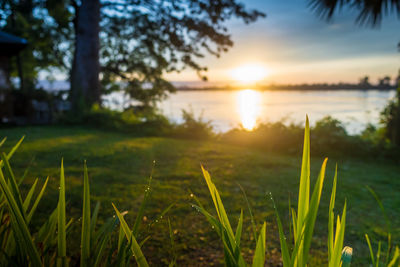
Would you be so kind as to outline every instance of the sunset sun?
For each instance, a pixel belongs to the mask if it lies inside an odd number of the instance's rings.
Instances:
[[[264,66],[255,64],[245,64],[247,65],[243,65],[236,68],[231,71],[231,75],[233,79],[239,82],[248,84],[250,83],[254,83],[263,80],[268,74],[268,70]]]

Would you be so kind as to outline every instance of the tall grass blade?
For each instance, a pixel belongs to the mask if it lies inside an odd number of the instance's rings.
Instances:
[[[392,250],[391,227],[391,223],[389,218],[384,208],[383,204],[381,200],[374,190],[371,187],[367,186],[366,187],[377,202],[384,216],[385,220],[386,227],[387,237],[388,242],[386,255],[385,266],[387,266],[389,262],[391,250]]]
[[[341,254],[343,246],[345,229],[346,215],[346,202],[345,202],[342,215],[341,221],[338,215],[337,223],[336,236],[335,234],[334,247],[333,252],[331,260],[329,264],[329,267],[340,267],[341,261]]]
[[[254,218],[250,204],[244,189],[243,188],[239,183],[238,185],[242,192],[244,196],[247,206],[250,216],[251,223],[253,232],[254,242],[257,242],[257,235],[256,226]]]
[[[337,163],[336,165],[334,179],[333,183],[329,209],[328,228],[328,263],[331,259],[331,257],[333,253],[334,239],[334,208],[336,195],[337,175]]]
[[[372,261],[372,265],[375,266],[375,259],[373,250],[371,244],[368,234],[365,234],[365,237],[369,248],[371,260]]]
[[[241,237],[242,233],[243,223],[243,210],[241,210],[241,212],[238,223],[235,234],[235,238],[237,246],[240,246]]]
[[[38,184],[38,179],[35,179],[34,183],[33,184],[28,192],[28,193],[23,203],[23,208],[24,212],[27,212],[28,209],[32,199],[34,193],[36,188],[37,182]]]
[[[8,137],[4,137],[0,142],[0,147],[4,144],[7,138]]]
[[[227,216],[227,214],[223,205],[219,194],[215,186],[211,180],[211,178],[208,172],[201,166],[203,173],[205,179],[212,197],[217,214],[221,223],[224,227],[228,233],[228,236],[230,240],[230,242],[234,242],[233,238],[234,236],[232,228]]]
[[[148,185],[146,189],[145,188],[145,192],[143,200],[139,208],[138,214],[137,214],[132,231],[133,231],[133,235],[136,236],[138,235],[139,229],[140,226],[142,221],[145,209],[145,206],[150,196],[151,190],[151,186],[152,178],[154,170],[154,165],[155,163],[153,161],[153,165],[149,179]]]
[[[25,211],[23,208],[23,204],[20,191],[18,186],[13,172],[10,165],[7,157],[5,153],[2,153],[1,156],[3,164],[4,162],[4,167],[6,171],[6,173],[9,179],[8,181],[11,187],[11,191],[12,191],[17,204],[19,208],[24,219],[26,219]]]
[[[327,157],[323,163],[316,183],[313,191],[309,207],[309,210],[307,214],[307,219],[306,224],[304,230],[304,241],[303,260],[306,264],[309,252],[311,244],[315,223],[320,202],[321,195],[324,181],[325,177],[326,163],[327,165]]]
[[[273,204],[276,216],[276,220],[277,220],[279,234],[281,249],[282,258],[283,262],[283,266],[287,267],[291,266],[291,258],[288,247],[282,224],[277,208],[271,194],[271,199]]]
[[[19,147],[23,140],[24,140],[25,136],[23,136],[11,150],[7,155],[7,160],[10,160],[11,159],[13,155]],[[1,162],[0,160],[0,168],[3,167],[4,163],[3,159]],[[4,138],[2,142],[6,141],[4,140]]]
[[[37,207],[43,196],[49,180],[49,178],[48,176],[41,190],[35,200],[34,203],[31,208],[28,214],[27,215],[27,222],[29,223],[31,220],[37,208]]]
[[[387,267],[394,267],[397,262],[397,261],[400,257],[400,250],[397,246],[395,249],[395,250],[392,260],[390,261]]]
[[[113,203],[112,205],[115,211],[120,222],[122,228],[128,241],[132,244],[131,245],[130,247],[133,254],[139,267],[147,267],[148,265],[147,261],[142,252],[140,247],[130,229],[125,220]]]
[[[58,244],[58,252],[57,265],[63,267],[67,266],[66,247],[66,220],[65,207],[66,209],[65,202],[65,178],[64,173],[63,158],[61,161],[60,179],[59,196],[58,209],[57,207],[58,213],[58,224],[57,222],[58,230],[57,236]]]
[[[255,253],[253,258],[253,262],[252,266],[255,267],[263,267],[265,264],[265,257],[266,249],[265,245],[266,239],[266,222],[264,222],[263,226],[260,232],[257,243]]]
[[[111,238],[111,235],[116,226],[118,221],[117,218],[111,218],[106,221],[106,223],[101,226],[94,239],[96,241],[92,244],[96,244],[96,248],[94,253],[92,254],[96,257],[95,259],[94,266],[99,266],[103,265],[104,266],[101,261],[103,257],[107,244]]]
[[[3,174],[3,173],[0,167],[0,186],[12,216],[12,226],[17,239],[19,240],[18,245],[20,246],[21,250],[25,252],[31,262],[32,266],[42,266],[38,251],[34,243],[25,220],[22,214],[22,210],[18,205],[11,190],[8,186]]]
[[[378,244],[378,249],[376,255],[376,265],[374,266],[378,267],[380,263],[381,246],[381,241],[379,241]]]
[[[100,208],[100,203],[101,202],[97,201],[90,221],[91,237],[91,241],[94,238],[96,225],[99,212]]]
[[[176,262],[177,258],[175,247],[174,235],[171,224],[169,217],[168,220],[169,234],[171,245],[172,255],[172,259],[170,263],[169,262],[169,267],[177,266]]]
[[[81,266],[90,266],[90,245],[91,231],[90,227],[91,223],[90,219],[90,195],[89,180],[86,161],[84,163],[84,177],[83,200],[83,207],[81,237]]]
[[[306,119],[304,139],[302,162],[300,180],[298,200],[297,222],[298,236],[301,232],[301,230],[307,214],[309,206],[310,182],[310,138],[309,121],[307,115]]]

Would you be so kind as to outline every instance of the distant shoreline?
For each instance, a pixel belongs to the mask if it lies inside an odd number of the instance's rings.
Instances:
[[[241,90],[250,89],[258,91],[361,91],[359,90],[368,91],[374,90],[383,91],[390,91],[398,89],[396,86],[375,86],[349,85],[351,84],[343,85],[315,85],[290,85],[268,86],[248,86],[234,87],[228,86],[220,87],[216,86],[204,87],[193,87],[183,86],[175,88],[178,91],[237,91]]]

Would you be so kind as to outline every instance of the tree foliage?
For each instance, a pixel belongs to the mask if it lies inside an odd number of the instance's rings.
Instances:
[[[0,0],[0,30],[22,37],[28,41],[28,46],[15,58],[11,61],[11,75],[18,76],[22,79],[22,89],[30,91],[34,88],[38,75],[41,70],[50,70],[57,68],[65,70],[67,66],[66,62],[66,55],[68,54],[69,44],[68,40],[70,33],[68,27],[60,27],[50,14],[56,14],[60,18],[68,14],[59,7],[55,0],[42,1],[24,0]]]
[[[206,79],[205,72],[207,68],[198,62],[202,58],[208,53],[218,57],[234,45],[225,23],[232,18],[240,19],[248,24],[266,15],[262,12],[246,9],[244,5],[236,0],[164,0],[98,0],[101,5],[100,22],[100,77],[102,92],[106,93],[121,88],[125,88],[131,97],[148,104],[165,96],[166,92],[175,90],[173,86],[163,78],[166,72],[181,71],[186,68],[194,69],[202,79]],[[0,28],[28,39],[31,47],[23,53],[30,53],[31,60],[23,59],[27,69],[35,70],[31,75],[36,78],[38,71],[51,68],[59,68],[67,73],[71,71],[76,50],[77,23],[82,3],[89,0],[0,0],[2,10]],[[15,28],[12,23],[15,16],[23,26]]]
[[[323,18],[331,19],[336,12],[340,11],[343,7],[347,7],[355,10],[359,13],[356,17],[356,22],[360,24],[365,24],[373,26],[379,25],[383,17],[388,15],[392,13],[395,14],[400,15],[400,0],[309,0],[309,4],[312,9],[319,15]]]

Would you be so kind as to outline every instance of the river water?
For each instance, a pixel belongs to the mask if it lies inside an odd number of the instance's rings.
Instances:
[[[179,91],[171,95],[165,100],[157,105],[162,113],[175,122],[182,122],[182,109],[192,111],[196,117],[201,117],[205,120],[210,120],[216,131],[223,132],[240,125],[249,130],[253,129],[259,122],[272,122],[283,120],[287,123],[303,123],[307,113],[309,117],[311,125],[325,116],[329,115],[343,122],[348,132],[354,134],[361,132],[369,122],[378,125],[380,113],[390,99],[395,96],[395,91],[365,90],[305,91],[258,91],[250,89],[235,91]]]

